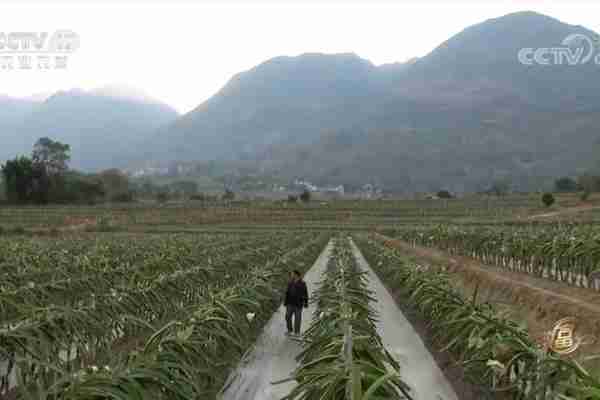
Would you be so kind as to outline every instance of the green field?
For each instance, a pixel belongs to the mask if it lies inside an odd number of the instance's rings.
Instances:
[[[555,399],[548,393],[562,393],[562,399],[599,399],[600,382],[595,363],[585,359],[588,353],[578,354],[578,364],[555,353],[539,351],[533,327],[518,311],[523,297],[496,303],[476,299],[469,281],[399,250],[389,250],[389,237],[411,246],[444,252],[448,257],[467,257],[498,274],[520,274],[533,285],[543,281],[569,291],[600,310],[600,301],[594,281],[600,262],[600,232],[593,209],[571,212],[581,205],[575,196],[561,196],[551,209],[542,206],[537,195],[444,200],[316,201],[304,205],[281,202],[175,203],[159,206],[152,203],[87,207],[0,207],[0,316],[0,376],[0,396],[28,399],[215,399],[226,379],[257,338],[281,301],[281,291],[291,270],[308,271],[332,237],[337,243],[326,279],[344,284],[366,308],[369,299],[351,255],[350,235],[378,274],[399,303],[406,302],[439,333],[431,351],[450,354],[454,367],[464,370],[470,384],[499,399]],[[317,325],[306,337],[309,343],[295,378],[301,383],[293,393],[294,398],[317,393],[307,380],[320,353],[333,356],[317,372],[321,381],[344,391],[344,385],[332,379],[344,334],[338,330],[353,324],[357,343],[362,335],[371,335],[374,327],[368,322],[372,311],[345,298],[329,297],[326,291],[319,294],[319,312],[356,312],[356,320],[345,315],[332,325]],[[379,368],[387,362],[385,351],[376,339],[354,356],[354,368]],[[389,376],[377,394],[404,388],[402,381]],[[355,371],[344,376],[360,393]],[[474,318],[473,323],[461,325],[465,318]],[[368,352],[380,354],[370,360]],[[586,326],[595,326],[591,316]],[[595,207],[594,199],[584,207]]]

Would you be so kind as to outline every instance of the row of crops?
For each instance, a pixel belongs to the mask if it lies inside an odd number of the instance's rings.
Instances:
[[[372,304],[375,300],[369,290],[366,273],[359,268],[352,253],[349,238],[340,236],[335,240],[332,254],[322,281],[314,296],[317,307],[311,325],[304,335],[304,349],[298,357],[299,366],[292,377],[299,383],[284,400],[309,400],[332,399],[361,400],[376,399],[411,399],[410,390],[400,377],[398,364],[385,349],[376,328],[376,316]]]
[[[554,224],[541,227],[468,227],[452,225],[442,225],[431,227],[404,228],[395,232],[395,236],[415,245],[437,247],[455,255],[462,255],[476,258],[487,264],[493,265],[513,271],[526,273],[576,286],[600,290],[600,231],[593,226]]]
[[[0,371],[2,375],[1,394],[26,399],[194,399],[214,397],[232,369],[257,336],[280,302],[281,294],[276,288],[283,287],[288,273],[293,269],[305,270],[312,264],[327,241],[327,235],[276,233],[239,236],[230,234],[142,236],[120,235],[68,241],[64,239],[16,239],[0,241],[0,270],[5,278],[0,289]]]
[[[451,277],[445,272],[417,265],[408,261],[396,249],[385,246],[378,238],[358,236],[356,240],[366,258],[379,275],[389,286],[401,290],[401,295],[420,312],[422,318],[430,322],[431,331],[435,333],[435,341],[444,351],[448,351],[458,363],[464,367],[466,376],[472,383],[504,398],[524,400],[600,400],[600,378],[586,371],[586,363],[593,362],[592,357],[564,358],[532,340],[525,329],[506,317],[489,304],[480,304],[475,296],[467,300],[451,285]]]
[[[119,226],[142,225],[156,226],[165,225],[180,225],[184,226],[206,224],[241,223],[260,223],[267,224],[290,223],[305,225],[317,225],[324,220],[331,223],[358,222],[369,224],[388,222],[400,223],[417,222],[423,218],[433,221],[446,221],[451,218],[506,217],[513,215],[516,210],[526,210],[538,206],[539,197],[516,196],[508,198],[489,199],[476,197],[463,199],[441,200],[410,200],[360,201],[350,200],[316,201],[306,204],[293,204],[283,201],[245,201],[211,204],[191,201],[174,203],[159,207],[155,203],[107,204],[95,206],[58,206],[30,207],[0,206],[0,230],[4,228],[8,230],[15,227],[30,228],[45,228],[69,226],[88,225],[107,220]]]

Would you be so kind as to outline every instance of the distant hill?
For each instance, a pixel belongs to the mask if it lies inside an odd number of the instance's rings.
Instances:
[[[517,57],[520,48],[557,47],[570,34],[581,33],[593,38],[598,35],[582,27],[569,25],[547,16],[531,12],[521,12],[489,20],[466,29],[443,43],[426,56],[403,64],[390,64],[377,67],[353,54],[304,54],[297,57],[277,57],[233,77],[218,94],[163,129],[149,142],[147,155],[156,159],[184,161],[206,159],[254,160],[261,171],[290,177],[301,176],[325,183],[359,184],[375,180],[397,191],[433,190],[443,187],[456,190],[479,190],[497,179],[510,178],[516,188],[539,188],[557,176],[578,173],[594,164],[598,153],[597,128],[600,124],[600,67],[592,63],[584,65],[522,65]]]
[[[375,66],[353,54],[326,55],[322,54],[305,54],[298,57],[277,57],[267,61],[248,71],[235,75],[217,94],[158,133],[149,151],[172,160],[186,160],[248,157],[253,158],[273,143],[307,144],[319,138],[322,130],[339,127],[341,122],[350,123],[361,115],[370,98],[378,96],[382,90],[370,81],[374,78]]]
[[[35,100],[15,98],[0,94],[0,162],[6,159],[14,156],[16,152],[21,152],[25,142],[23,138],[19,137],[16,133],[24,120],[39,106],[39,102]],[[31,142],[29,149],[33,144]]]
[[[34,142],[40,137],[46,136],[70,144],[72,149],[72,167],[88,170],[94,170],[127,165],[130,159],[136,157],[139,147],[158,127],[171,122],[178,117],[178,113],[167,105],[148,98],[135,98],[102,90],[87,92],[79,89],[57,92],[41,102],[37,102],[14,99],[5,99],[6,104],[18,111],[6,116],[0,112],[0,139],[3,143],[0,153],[0,160],[10,158],[17,154],[30,154]]]

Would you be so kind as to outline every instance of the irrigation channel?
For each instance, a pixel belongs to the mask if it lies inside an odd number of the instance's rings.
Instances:
[[[458,400],[457,395],[429,352],[413,327],[397,306],[391,295],[369,265],[356,245],[350,240],[351,252],[358,268],[366,273],[368,289],[375,301],[370,302],[377,315],[376,330],[386,351],[399,363],[401,380],[409,386],[412,400]],[[300,340],[286,337],[285,309],[282,305],[270,319],[256,343],[243,358],[239,365],[230,376],[223,388],[220,400],[280,400],[289,394],[297,384],[293,379],[283,383],[272,384],[291,377],[298,367],[297,357],[304,351]],[[310,297],[324,280],[328,264],[332,255],[333,241],[330,241],[304,278],[309,290]],[[309,307],[303,313],[302,334],[306,331],[317,318],[316,305],[311,301]]]

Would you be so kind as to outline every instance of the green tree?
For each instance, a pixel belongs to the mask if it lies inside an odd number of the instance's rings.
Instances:
[[[181,180],[183,181],[176,181],[169,185],[170,191],[174,193],[183,197],[190,197],[198,192],[198,184],[193,181]]]
[[[550,207],[555,201],[555,199],[552,193],[544,193],[542,197],[542,201],[543,203],[546,207]]]
[[[133,194],[130,189],[130,185],[128,177],[118,169],[115,168],[101,171],[98,176],[104,187],[108,198],[112,201],[133,201]]]
[[[2,167],[2,172],[7,201],[14,203],[27,203],[32,201],[33,197],[34,166],[32,160],[24,156],[22,156],[6,162]]]
[[[591,192],[587,190],[585,190],[581,193],[580,198],[580,200],[583,201],[587,201],[589,199]]]
[[[307,189],[306,189],[301,193],[300,198],[300,200],[305,203],[310,201],[311,199],[311,192]]]
[[[578,184],[581,189],[585,192],[590,192],[588,193],[596,192],[600,190],[600,177],[593,175],[589,174],[585,174],[578,177]]]
[[[224,194],[222,195],[222,199],[224,200],[228,200],[230,201],[235,199],[235,194],[232,190],[228,189],[226,189]]]
[[[163,191],[164,192],[159,192],[156,197],[156,199],[158,203],[162,204],[166,203],[169,199],[169,195],[168,193]]]
[[[555,181],[554,185],[557,192],[564,192],[562,193],[571,192],[576,192],[579,188],[577,182],[573,179],[569,177],[561,177]]]
[[[62,201],[72,203],[76,203],[95,204],[104,198],[106,194],[102,181],[96,175],[86,175],[75,172],[71,172],[65,175],[65,196],[60,200]]]
[[[441,199],[452,199],[453,197],[453,195],[447,190],[441,190],[437,192],[437,197]]]
[[[68,168],[67,164],[70,160],[70,145],[55,141],[47,137],[44,137],[39,139],[34,145],[32,156],[32,160],[34,164],[39,164],[43,165],[46,171],[49,176],[64,173]]]
[[[66,192],[66,184],[64,176],[68,168],[68,163],[70,160],[70,145],[55,141],[47,137],[41,137],[34,145],[32,155],[32,160],[34,167],[33,195],[35,203],[44,203],[60,201],[69,196]]]
[[[488,191],[488,193],[498,196],[504,196],[509,193],[508,192],[510,188],[510,186],[508,182],[503,180],[500,180],[493,182],[492,185]]]

